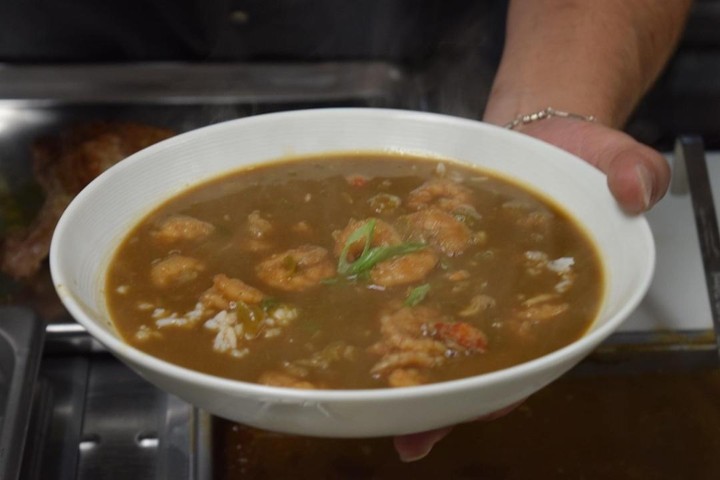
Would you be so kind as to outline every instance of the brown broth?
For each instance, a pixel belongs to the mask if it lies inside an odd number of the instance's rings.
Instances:
[[[376,154],[345,154],[283,162],[240,171],[192,189],[163,204],[139,224],[121,245],[111,263],[107,279],[107,303],[116,329],[128,343],[161,359],[202,372],[256,383],[266,372],[281,372],[282,382],[261,380],[276,385],[346,389],[386,387],[396,369],[403,378],[410,370],[410,384],[445,381],[497,370],[542,356],[575,341],[590,327],[598,311],[603,295],[602,267],[592,242],[561,209],[528,190],[474,168],[446,162],[444,176],[471,190],[473,209],[449,207],[433,196],[431,207],[409,207],[409,193],[438,177],[439,161],[407,156]],[[335,237],[352,219],[375,218],[396,226],[403,242],[418,245],[418,234],[407,222],[419,210],[437,214],[440,206],[470,234],[461,251],[448,255],[430,245],[422,251],[432,251],[438,261],[423,278],[403,284],[381,287],[371,278],[338,278]],[[326,249],[333,268],[331,277],[302,291],[289,291],[268,284],[258,273],[258,264],[277,252],[281,252],[308,244]],[[221,308],[207,309],[197,318],[185,321],[217,274],[241,280],[264,295],[262,302],[229,306],[244,330],[232,326],[237,345],[222,352],[212,349],[220,333],[205,326]],[[157,241],[164,221],[180,214],[213,225],[213,231],[204,240]],[[424,312],[425,321],[402,340],[433,343],[424,350],[399,344],[381,328],[380,317],[402,310],[410,316]],[[158,263],[175,254],[202,263],[202,268],[190,267],[159,288],[152,279]],[[393,194],[403,202],[392,214],[373,211],[369,200],[377,194]],[[430,285],[426,297],[415,307],[402,306],[411,291],[421,285]],[[288,269],[288,278],[304,275],[303,264],[283,255],[278,265]],[[420,235],[422,241],[453,234],[454,229],[436,226]],[[396,360],[393,354],[417,356],[386,370],[377,368],[380,360]],[[290,312],[298,317],[281,327],[271,313],[281,318]],[[472,308],[474,298],[482,296],[481,308]],[[447,349],[441,354],[428,353],[439,345]],[[252,215],[262,220],[253,230]],[[569,269],[566,262],[553,260],[572,258]],[[378,224],[373,235],[380,236]]]

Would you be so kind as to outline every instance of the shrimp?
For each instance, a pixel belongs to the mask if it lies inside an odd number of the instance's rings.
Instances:
[[[380,318],[380,331],[384,338],[387,340],[397,336],[404,337],[411,336],[416,337],[421,335],[424,326],[438,321],[441,316],[440,312],[432,308],[423,306],[418,306],[413,308],[405,307],[399,302],[393,302]]]
[[[537,303],[526,307],[516,312],[507,323],[509,330],[520,338],[528,338],[533,336],[536,331],[536,327],[542,325],[565,312],[569,307],[567,303]]]
[[[409,350],[429,352],[444,355],[445,349],[432,339],[425,338],[425,333],[430,326],[444,319],[438,311],[430,307],[418,306],[413,308],[400,306],[392,304],[393,309],[382,314],[380,318],[380,332],[383,340],[370,348],[377,353],[386,353],[392,350]]]
[[[463,206],[472,204],[473,200],[473,193],[471,189],[451,180],[443,179],[434,179],[426,182],[409,193],[406,204],[411,210],[421,210],[428,207],[433,206],[448,212],[452,212]]]
[[[555,317],[565,312],[569,307],[567,303],[555,304],[544,303],[539,305],[532,305],[518,312],[517,316],[522,319],[534,322],[542,322]]]
[[[394,388],[420,385],[427,383],[428,379],[419,370],[412,368],[400,368],[391,372],[388,376],[387,381],[389,386]]]
[[[488,295],[480,294],[475,296],[471,299],[470,304],[458,313],[459,316],[464,317],[469,317],[477,315],[495,306],[496,302],[494,298]]]
[[[419,251],[410,253],[392,258],[379,263],[370,270],[370,277],[373,283],[386,287],[409,284],[417,282],[425,278],[429,272],[433,270],[438,261],[438,256],[432,249],[425,249]]]
[[[313,233],[313,229],[308,222],[303,220],[298,222],[291,226],[291,232],[302,235],[308,235]]]
[[[370,277],[373,283],[386,287],[413,283],[421,280],[434,268],[438,261],[437,255],[430,248],[396,256],[378,263],[370,269]],[[374,221],[375,225],[370,243],[370,247],[390,246],[402,244],[402,238],[393,226],[381,220],[368,218],[360,221],[351,219],[346,228],[334,235],[336,241],[334,251],[337,256],[341,256],[349,237],[358,229],[364,226],[370,221]],[[361,255],[365,247],[364,239],[360,239],[350,245],[347,251],[347,260],[352,261]]]
[[[230,308],[230,302],[243,302],[247,304],[259,304],[266,296],[259,290],[249,285],[238,279],[231,278],[223,274],[218,274],[213,277],[213,286],[202,294],[199,301],[206,307],[221,310],[225,310]]]
[[[352,361],[356,359],[356,346],[348,345],[341,341],[331,343],[321,350],[316,352],[308,358],[299,359],[289,364],[283,366],[287,369],[288,365],[302,369],[313,368],[321,370],[328,370],[332,364],[341,361]]]
[[[205,270],[205,265],[200,261],[191,257],[176,255],[171,255],[156,263],[152,266],[150,274],[152,283],[157,287],[164,288],[179,284],[183,284],[193,280],[199,275],[199,273]]]
[[[259,211],[255,210],[248,215],[245,227],[241,234],[240,247],[248,252],[259,252],[269,250],[272,246],[271,238],[274,228],[271,222],[261,216]]]
[[[271,386],[304,389],[316,389],[315,385],[308,381],[296,377],[292,375],[276,371],[269,371],[260,375],[258,379],[259,384]]]
[[[515,221],[516,224],[522,227],[530,229],[546,229],[548,228],[553,216],[551,212],[521,200],[512,200],[501,204],[501,212],[510,219]]]
[[[391,313],[384,313],[380,319],[382,340],[369,348],[369,352],[382,355],[380,359],[372,368],[371,373],[378,375],[388,375],[389,379],[395,375],[395,371],[407,369],[430,368],[440,365],[446,360],[446,347],[440,342],[426,337],[425,333],[430,326],[441,318],[439,312],[431,308],[419,306],[414,308],[403,307]]]
[[[156,229],[151,232],[151,236],[160,243],[167,244],[183,241],[202,241],[213,233],[215,229],[214,225],[186,215],[174,215],[165,219]]]
[[[286,291],[301,291],[317,285],[323,280],[334,276],[336,272],[335,268],[327,250],[318,246],[304,245],[297,248],[271,256],[257,265],[255,270],[259,279],[271,286]]]
[[[442,344],[430,338],[425,338],[424,333],[428,327],[438,320],[439,313],[433,309],[422,307],[402,308],[392,313],[384,313],[380,319],[380,332],[383,337],[381,341],[371,346],[369,352],[380,355],[386,355],[394,351],[412,351],[442,356],[446,350]]]
[[[386,355],[372,367],[371,374],[387,374],[392,375],[393,372],[399,369],[404,369],[409,367],[414,368],[430,368],[438,366],[444,363],[444,358],[441,356],[436,356],[425,352],[413,351],[400,351],[396,352],[392,352]]]
[[[400,197],[386,193],[379,193],[368,199],[368,204],[375,213],[380,214],[389,214],[395,212],[402,204]]]
[[[357,230],[373,220],[375,221],[370,247],[397,245],[403,242],[400,235],[394,227],[383,220],[370,218],[362,220],[350,219],[349,223],[342,231],[338,231],[334,233],[335,240],[334,253],[337,257],[341,256],[343,250],[350,236]],[[347,257],[350,262],[360,256],[365,246],[365,242],[362,238],[350,245],[347,253]]]
[[[380,319],[382,340],[370,347],[368,352],[380,355],[379,361],[371,368],[371,372],[376,375],[386,376],[389,386],[401,386],[416,385],[425,382],[425,374],[427,370],[444,364],[450,358],[459,353],[467,355],[484,352],[487,345],[487,339],[481,330],[465,322],[454,322],[443,316],[435,309],[423,306],[403,307],[391,313],[384,313]]]
[[[451,281],[454,282],[461,282],[470,278],[470,273],[466,270],[457,270],[446,274],[446,278]]]
[[[266,219],[262,218],[259,211],[255,210],[248,215],[247,229],[251,236],[255,238],[262,238],[266,237],[273,231],[273,227],[271,223]]]
[[[487,338],[483,332],[470,324],[465,322],[439,322],[434,325],[432,336],[440,340],[450,349],[456,352],[468,354],[478,352],[484,352],[488,343]]]
[[[463,253],[470,243],[471,239],[471,232],[469,228],[449,213],[440,209],[431,207],[414,213],[403,218],[409,230],[409,238],[412,240],[430,243],[449,256],[455,256]]]

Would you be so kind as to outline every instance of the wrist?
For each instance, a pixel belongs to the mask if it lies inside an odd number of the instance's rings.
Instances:
[[[539,139],[567,150],[568,148],[574,151],[575,147],[579,147],[583,142],[585,137],[590,131],[597,130],[598,126],[595,122],[589,122],[573,118],[551,117],[543,120],[526,124],[514,130]]]
[[[612,102],[602,101],[599,95],[594,95],[579,92],[576,94],[568,89],[561,91],[554,89],[518,89],[510,93],[505,93],[502,88],[494,87],[490,97],[483,117],[484,121],[499,125],[506,125],[521,116],[528,115],[542,111],[550,107],[555,110],[572,113],[574,117],[592,117],[598,123],[615,128],[620,127],[624,121],[624,115],[610,106]]]
[[[653,49],[648,49],[637,30],[645,25],[635,10],[642,10],[638,2],[575,0],[560,2],[553,0],[512,0],[510,4],[506,40],[502,59],[492,88],[484,119],[490,123],[504,124],[519,116],[549,107],[586,116],[594,115],[601,124],[615,128],[622,127],[653,78],[656,70],[645,66],[645,56],[658,57]]]
[[[557,110],[551,107],[547,107],[538,111],[527,114],[518,115],[514,120],[503,125],[503,127],[510,129],[518,129],[529,124],[539,121],[557,117],[558,118],[581,120],[588,122],[595,122],[596,118],[593,116],[588,116]]]

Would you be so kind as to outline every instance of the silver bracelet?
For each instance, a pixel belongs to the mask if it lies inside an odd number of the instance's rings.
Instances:
[[[594,122],[597,120],[595,116],[588,116],[562,111],[556,110],[550,106],[544,109],[530,114],[523,115],[519,115],[513,120],[502,127],[512,130],[521,125],[523,125],[551,117],[556,117],[576,119],[590,122]]]

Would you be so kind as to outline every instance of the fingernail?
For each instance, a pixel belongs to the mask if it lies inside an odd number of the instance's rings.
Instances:
[[[407,452],[403,452],[400,456],[400,461],[407,463],[417,461],[422,459],[426,457],[430,452],[432,450],[433,444],[428,444],[427,446],[412,452],[412,453]]]
[[[452,427],[449,427],[395,438],[395,447],[399,454],[400,460],[404,462],[411,462],[419,460],[427,456],[435,445],[451,431]]]
[[[643,165],[639,165],[635,168],[641,189],[642,195],[643,208],[649,208],[652,196],[653,177],[649,170]]]

